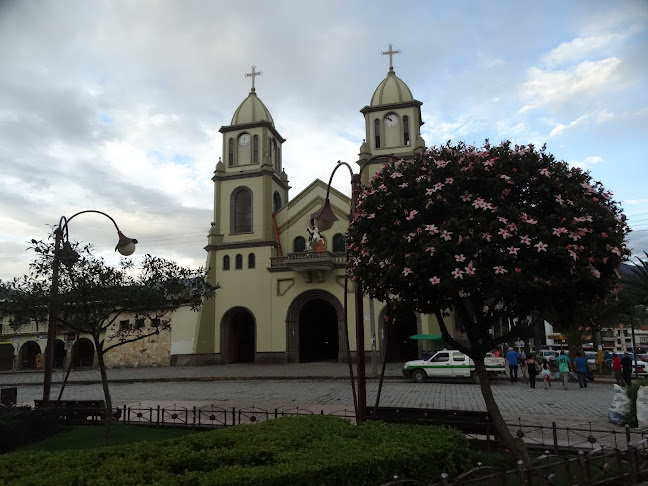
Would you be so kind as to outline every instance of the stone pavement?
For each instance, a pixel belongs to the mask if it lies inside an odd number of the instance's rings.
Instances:
[[[143,407],[213,407],[227,409],[293,410],[297,408],[314,412],[353,414],[353,404],[348,365],[333,363],[303,363],[274,365],[239,364],[218,366],[108,369],[110,391],[114,406]],[[625,443],[624,428],[607,422],[607,414],[614,392],[613,384],[599,380],[590,384],[586,390],[580,390],[577,383],[569,383],[569,390],[563,390],[556,381],[547,391],[540,382],[535,390],[522,383],[512,384],[505,378],[493,380],[492,392],[506,421],[515,432],[522,422],[528,438],[540,434],[544,443],[552,443],[551,431],[540,427],[550,427],[554,421],[560,427],[569,427],[583,430],[570,435],[572,439],[585,443],[590,427],[606,431],[606,444],[613,446],[618,445],[614,441]],[[480,387],[468,381],[413,383],[402,376],[400,363],[387,365],[380,406],[484,411],[485,406]],[[18,386],[18,403],[32,406],[34,400],[42,398],[43,371],[0,371],[0,387]],[[71,371],[62,399],[104,399],[98,369],[84,369]],[[368,366],[367,404],[374,405],[378,388],[378,379],[372,376]],[[52,399],[57,398],[66,372],[58,370],[53,374]],[[565,443],[566,437],[560,436],[560,442]]]

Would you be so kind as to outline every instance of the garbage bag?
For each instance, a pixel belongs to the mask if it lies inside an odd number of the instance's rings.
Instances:
[[[639,429],[648,429],[648,386],[640,386],[638,390],[637,400],[636,405],[636,409],[638,424]]]
[[[613,423],[619,425],[624,425],[626,421],[625,418],[626,414],[630,411],[630,400],[627,396],[625,389],[614,383],[614,394],[611,406],[608,411],[608,420]]]

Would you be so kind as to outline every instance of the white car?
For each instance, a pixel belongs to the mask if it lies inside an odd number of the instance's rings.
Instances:
[[[427,360],[415,360],[404,363],[402,370],[403,375],[407,378],[412,378],[416,383],[421,383],[430,378],[472,378],[477,384],[478,378],[475,372],[475,364],[469,357],[457,350],[450,350],[444,349],[436,353]],[[504,358],[498,358],[489,353],[485,359],[485,364],[488,372],[493,374],[502,373],[506,371]]]

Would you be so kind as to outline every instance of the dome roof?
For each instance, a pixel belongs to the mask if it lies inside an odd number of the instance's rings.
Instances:
[[[274,128],[274,123],[269,111],[263,103],[257,96],[253,87],[247,98],[239,105],[232,118],[231,125],[238,125],[256,123],[264,121],[270,123]]]
[[[395,103],[410,102],[414,100],[413,96],[409,88],[401,79],[396,76],[394,71],[390,68],[387,76],[378,86],[373,94],[370,106],[377,106]]]

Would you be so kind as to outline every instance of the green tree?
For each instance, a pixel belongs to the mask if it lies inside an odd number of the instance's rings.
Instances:
[[[204,269],[193,270],[184,268],[171,261],[149,255],[144,256],[141,268],[135,270],[129,261],[123,259],[117,268],[108,266],[103,259],[93,256],[90,245],[82,247],[77,243],[66,242],[61,251],[60,258],[61,262],[58,279],[58,295],[55,303],[57,328],[91,335],[95,347],[107,410],[112,410],[112,402],[106,373],[105,356],[112,349],[170,330],[170,316],[180,305],[190,305],[193,310],[198,310],[204,299],[212,298],[218,286],[208,284]],[[10,326],[17,330],[27,322],[44,323],[51,303],[51,291],[54,256],[53,235],[49,240],[43,241],[32,240],[32,248],[38,256],[30,265],[30,274],[1,284],[6,298],[4,311],[10,318]],[[146,327],[137,325],[141,319],[155,320],[159,325]],[[105,417],[108,442],[112,413],[107,413]],[[128,316],[127,323],[116,324],[123,320],[123,316]]]
[[[480,148],[459,144],[453,147],[449,142],[444,146],[431,148],[414,159],[393,161],[385,165],[360,195],[356,215],[349,228],[350,273],[370,296],[379,300],[399,299],[420,312],[436,315],[444,340],[474,359],[486,405],[504,442],[520,460],[530,460],[523,443],[515,440],[505,424],[493,396],[484,362],[485,354],[501,343],[511,342],[529,328],[537,311],[541,316],[551,305],[575,306],[595,298],[602,298],[619,288],[617,267],[628,255],[625,239],[629,230],[619,207],[600,183],[592,181],[589,174],[557,160],[543,149],[538,152],[532,145],[513,147],[508,143]],[[450,311],[464,326],[469,342],[453,339],[446,323]],[[506,323],[507,333],[490,334],[501,319]]]

